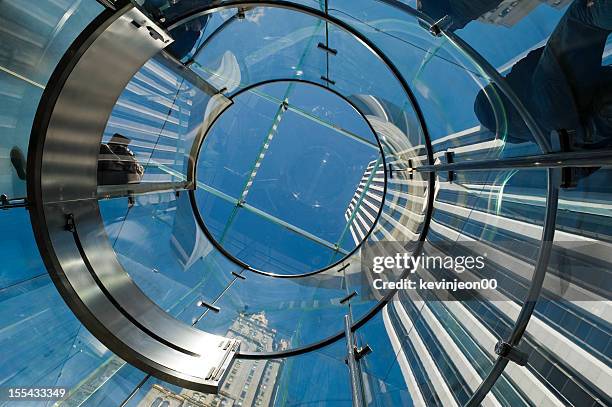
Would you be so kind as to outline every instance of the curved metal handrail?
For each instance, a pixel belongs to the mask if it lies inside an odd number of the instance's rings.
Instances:
[[[237,350],[238,341],[196,329],[173,317],[157,305],[134,282],[119,262],[106,233],[97,198],[97,168],[100,144],[108,118],[119,96],[129,81],[147,61],[172,41],[156,24],[130,4],[113,12],[107,9],[91,22],[70,46],[55,68],[40,100],[33,123],[28,152],[27,184],[30,219],[39,251],[52,280],[65,302],[84,325],[113,352],[136,367],[179,385],[203,391],[217,391],[222,376]]]

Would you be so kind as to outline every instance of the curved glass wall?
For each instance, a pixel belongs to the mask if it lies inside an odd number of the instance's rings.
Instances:
[[[542,111],[521,84],[528,72],[536,72],[542,93],[551,71],[526,67],[547,52],[552,32],[565,29],[563,15],[588,4],[582,1],[549,2],[448,2],[368,1],[224,2],[147,0],[132,2],[150,17],[155,29],[168,33],[175,41],[150,59],[126,82],[105,122],[97,162],[97,190],[94,197],[103,227],[95,236],[104,240],[126,276],[154,305],[187,328],[242,342],[233,360],[221,374],[218,395],[197,392],[143,372],[107,350],[108,338],[81,325],[61,300],[37,252],[26,211],[36,206],[25,187],[34,165],[30,137],[40,97],[62,83],[47,82],[67,49],[97,16],[121,13],[127,2],[80,2],[0,3],[2,26],[0,52],[1,109],[6,136],[0,144],[1,225],[11,233],[1,247],[7,259],[0,275],[2,349],[13,355],[0,368],[2,386],[60,386],[68,391],[60,405],[360,405],[605,405],[609,403],[610,356],[609,223],[609,149],[604,132],[585,142],[567,123]],[[497,282],[494,290],[376,290],[369,255],[388,256],[397,253],[458,258],[485,256],[486,267],[457,272],[441,266],[400,267],[383,280]],[[601,53],[602,73],[610,62],[606,27],[594,39],[572,26],[586,55]],[[603,73],[595,106],[605,120],[607,83]],[[81,234],[86,259],[92,237],[76,214],[76,242]],[[178,334],[161,330],[161,340]]]

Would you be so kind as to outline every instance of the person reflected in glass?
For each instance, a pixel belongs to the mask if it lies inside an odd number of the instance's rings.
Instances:
[[[107,143],[101,143],[100,147],[97,173],[98,185],[118,185],[139,183],[144,175],[144,168],[138,161],[134,154],[128,147],[131,141],[130,139],[116,132]],[[14,147],[10,153],[10,159],[19,180],[26,180],[26,159],[22,151],[18,147]]]
[[[119,185],[139,183],[143,177],[144,173],[144,168],[138,161],[134,154],[128,147],[131,141],[130,139],[116,132],[107,143],[102,143],[100,146],[97,177],[98,181],[98,185]]]
[[[563,144],[566,151],[593,150],[612,147],[612,66],[602,66],[602,57],[608,36],[612,30],[612,0],[575,0],[568,8],[544,46],[531,51],[522,59],[514,65],[505,80],[550,139],[553,150],[558,151]],[[496,132],[501,125],[499,121],[505,117],[508,133],[506,141],[512,143],[533,142],[534,137],[516,108],[501,91],[491,84],[478,93],[474,106],[476,116],[484,127]],[[502,0],[417,0],[417,8],[439,22],[443,30],[452,31],[460,29],[487,12],[498,8]],[[573,172],[575,180],[588,176],[599,168],[574,168]]]

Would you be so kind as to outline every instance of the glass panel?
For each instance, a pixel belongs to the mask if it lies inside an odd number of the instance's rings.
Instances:
[[[599,397],[605,397],[606,385],[597,378],[600,363],[610,366],[612,355],[612,330],[609,311],[612,288],[610,284],[610,238],[610,208],[606,200],[601,198],[611,193],[610,184],[612,173],[609,168],[593,168],[563,169],[565,180],[574,186],[560,191],[554,246],[547,274],[543,284],[543,291],[527,331],[527,338],[522,348],[531,355],[530,366],[539,371],[558,390],[560,394],[574,404],[589,404]],[[545,352],[537,348],[537,343],[546,337]],[[559,341],[567,338],[566,350],[560,352]],[[589,384],[580,383],[579,377],[584,377]],[[578,364],[576,360],[585,361]]]
[[[269,79],[293,78],[319,81],[324,72],[325,54],[316,48],[319,42],[324,42],[324,24],[315,17],[279,8],[255,8],[245,12],[245,18],[235,20],[224,29],[222,34],[212,38],[196,58],[192,68],[212,83],[220,80],[227,82],[227,91],[232,92],[240,86],[245,86]]]
[[[0,306],[3,311],[0,326],[0,347],[4,356],[0,368],[0,380],[4,386],[19,387],[33,386],[38,387],[60,386],[70,390],[91,375],[95,376],[101,365],[107,365],[107,373],[112,371],[110,360],[116,359],[101,343],[83,328],[59,295],[42,263],[32,231],[27,211],[17,208],[0,211],[0,229],[6,232],[0,249],[3,261],[0,271]],[[102,11],[103,7],[95,1],[30,2],[24,1],[0,2],[0,24],[3,28],[0,37],[0,191],[11,199],[25,197],[25,174],[28,143],[34,114],[48,78],[67,48],[88,23]]]
[[[234,104],[217,120],[207,135],[201,148],[197,165],[197,177],[199,182],[236,199],[239,199],[248,180],[255,162],[274,122],[280,104],[269,102],[257,94],[265,94],[282,95],[287,87],[281,84],[272,84],[267,86],[259,92],[247,92],[233,99]],[[198,199],[205,199],[208,194],[198,191]],[[206,204],[201,207],[206,209]]]
[[[197,301],[202,296],[215,296],[224,288],[231,279],[231,272],[241,270],[216,252],[211,252],[212,246],[206,243],[194,219],[187,194],[181,194],[178,198],[172,193],[153,195],[146,195],[138,197],[130,208],[124,199],[101,201],[102,213],[107,216],[105,224],[109,236],[114,236],[114,247],[120,262],[136,283],[153,301],[173,315],[187,321],[192,319],[191,315],[185,313],[185,308]],[[110,219],[113,212],[120,213],[123,209],[125,215]]]
[[[121,95],[112,112],[103,135],[99,166],[98,181],[99,185],[117,185],[129,183],[153,183],[172,182],[176,183],[187,180],[188,163],[193,144],[197,140],[204,120],[212,116],[217,102],[208,94],[176,74],[161,62],[161,57],[154,57],[141,68],[130,81]]]
[[[194,58],[193,69],[229,96],[261,80],[285,78],[309,79],[343,94],[363,112],[369,123],[355,119],[355,112],[329,94],[273,84],[241,94],[209,135],[199,165],[198,203],[212,234],[236,256],[270,271],[298,274],[338,261],[374,228],[368,242],[400,242],[404,250],[413,247],[423,227],[428,192],[435,193],[436,201],[424,254],[486,255],[486,268],[453,273],[443,267],[420,267],[415,276],[432,281],[498,279],[492,296],[473,291],[467,299],[421,289],[400,293],[386,308],[357,332],[357,342],[375,350],[360,361],[367,405],[464,405],[494,364],[496,340],[508,338],[531,285],[547,206],[545,170],[457,172],[451,183],[446,172],[437,175],[436,191],[428,191],[427,179],[410,170],[427,162],[424,133],[407,95],[387,67],[354,38],[330,24],[284,9],[258,7],[239,13],[233,8],[173,30],[177,43],[167,50],[186,62]],[[368,297],[357,252],[340,274],[336,270],[301,279],[277,279],[243,270],[215,249],[198,227],[186,192],[150,194],[100,201],[107,232],[124,267],[145,293],[175,317],[202,330],[241,338],[244,351],[279,351],[308,345],[341,331],[348,306],[340,301],[355,290],[350,310],[357,321],[382,297]],[[563,170],[568,189],[561,190],[555,243],[542,295],[519,348],[529,356],[528,369],[506,368],[485,402],[507,406],[550,404],[593,405],[606,402],[612,346],[610,324],[610,170],[606,168]],[[70,390],[68,405],[119,405],[146,376],[113,355],[81,326],[62,301],[41,263],[25,209],[0,210],[0,229],[7,232],[0,249],[4,261],[0,267],[0,347],[6,355],[0,367],[1,386],[67,386]],[[395,62],[421,105],[438,164],[447,160],[445,153],[452,150],[456,163],[540,153],[532,135],[519,133],[525,126],[481,69],[445,37],[433,37],[421,23],[390,3],[359,0],[350,2],[329,1],[330,12],[360,30]],[[25,196],[24,168],[12,148],[19,147],[25,159],[33,115],[48,77],[71,41],[103,8],[93,0],[0,3],[0,192],[13,199]],[[134,77],[119,100],[103,138],[107,144],[116,133],[129,138],[129,146],[144,169],[144,182],[184,181],[193,140],[210,111],[210,97],[153,59]],[[294,404],[351,405],[343,339],[326,348],[284,360],[235,361],[218,396],[197,394],[150,378],[129,405],[169,405],[171,400],[248,405]],[[535,57],[527,52],[542,47],[570,1],[548,2],[471,2],[464,16],[454,8],[454,28],[514,85],[515,74]],[[314,180],[321,149],[335,150],[334,140],[352,141],[333,157],[344,164],[320,176],[327,184],[319,196],[294,187]],[[184,10],[207,2],[148,0],[146,9],[169,23]],[[266,135],[275,123],[279,133],[248,190],[248,202],[242,198]],[[371,147],[370,124],[382,141],[385,164]],[[420,2],[431,17],[441,17],[440,2]],[[604,65],[610,63],[609,40],[602,39]],[[343,168],[349,168],[348,181],[335,185]],[[326,3],[306,0],[299,2],[323,9]],[[336,199],[344,201],[329,211],[324,205]],[[381,219],[375,219],[386,188]],[[319,42],[339,52],[323,51]]]
[[[3,260],[0,270],[0,289],[7,289],[11,287],[16,287],[22,284],[33,284],[32,287],[43,286],[49,284],[48,276],[38,252],[38,248],[33,235],[30,223],[28,212],[21,208],[0,211],[0,223],[2,230],[6,232],[3,239],[3,243],[0,247],[0,255]],[[19,293],[19,289],[15,293]]]
[[[497,340],[508,338],[527,295],[541,239],[546,189],[546,172],[542,170],[462,172],[450,183],[440,176],[432,220],[423,253],[424,262],[442,256],[450,256],[454,259],[482,256],[484,267],[455,268],[433,262],[420,264],[409,279],[416,282],[415,288],[404,287],[383,312],[383,324],[394,346],[394,354],[380,359],[389,366],[397,364],[404,375],[410,394],[426,404],[447,404],[453,402],[464,405],[492,367],[496,358],[493,349]],[[522,390],[518,390],[521,375],[514,374],[502,377],[489,396],[504,405],[529,405]],[[419,282],[478,282],[493,278],[498,283],[494,289],[459,290],[425,289]],[[378,368],[385,371],[384,366],[367,367],[375,377]],[[373,334],[362,341],[374,341]],[[363,285],[360,292],[368,292]],[[359,306],[355,315],[361,315]]]
[[[37,102],[42,93],[42,89],[28,83],[4,72],[0,72],[1,89],[0,94],[0,119],[2,123],[0,127],[0,166],[1,170],[0,181],[0,193],[5,194],[11,199],[25,197],[26,193],[26,165],[28,145],[33,120],[37,106]]]
[[[498,285],[495,294],[481,298],[480,294],[476,297],[497,306],[509,301],[516,302],[509,308],[504,308],[494,311],[511,321],[515,318],[526,297],[526,291],[518,290],[514,283],[518,279],[523,279],[528,286],[533,276],[533,269],[539,250],[545,212],[544,207],[534,202],[545,203],[546,185],[546,172],[541,170],[522,170],[523,171],[473,172],[465,172],[458,174],[459,178],[451,183],[442,182],[437,197],[428,240],[434,247],[438,246],[441,252],[454,255],[467,254],[486,256],[484,260],[485,266],[480,268],[472,268],[471,272],[461,272],[453,277],[451,272],[437,277],[469,279],[480,278],[496,278]],[[500,337],[506,337],[505,332],[498,332]],[[502,297],[495,297],[499,293]]]
[[[152,17],[159,21],[175,21],[176,19],[188,14],[189,12],[194,11],[206,6],[221,4],[230,0],[217,0],[213,2],[212,0],[185,0],[178,2],[166,0],[132,0],[132,2],[143,6],[144,10],[148,12]],[[292,3],[305,5],[317,9],[324,10],[325,6],[324,0],[293,0]]]
[[[86,382],[90,385],[101,382],[101,377],[112,374],[125,363],[112,354],[80,324],[57,291],[48,274],[38,252],[32,231],[27,210],[18,208],[0,211],[0,230],[7,231],[0,249],[3,261],[0,267],[0,307],[3,311],[0,316],[0,349],[4,350],[0,368],[0,381],[7,387],[41,387],[60,386],[70,391]],[[37,401],[29,405],[41,405]]]
[[[334,271],[306,278],[292,279],[277,279],[248,272],[243,274],[247,280],[238,279],[235,274],[241,273],[241,269],[213,248],[196,225],[187,195],[183,192],[178,198],[172,193],[143,195],[135,198],[128,211],[128,201],[121,199],[100,201],[107,231],[112,238],[120,262],[138,286],[155,302],[174,316],[188,323],[194,323],[208,309],[199,302],[217,305],[221,311],[217,313],[208,312],[206,318],[196,326],[205,331],[224,334],[231,324],[244,313],[262,313],[269,321],[270,328],[278,331],[279,336],[289,341],[285,346],[296,347],[316,342],[340,331],[346,307],[339,301],[348,294],[343,286],[343,277]],[[237,219],[237,230],[241,227],[241,220]],[[250,248],[252,254],[259,254]]]
[[[33,82],[45,86],[57,64],[73,41],[94,18],[105,8],[94,0],[38,1],[34,4],[27,0],[13,0],[0,3],[0,26],[4,27],[0,37],[0,64],[1,70],[11,73],[29,82]]]
[[[402,343],[408,339],[399,331],[395,331],[392,324],[387,310],[389,306],[356,332],[358,347],[367,345],[374,349],[372,353],[360,359],[359,364],[362,374],[366,405],[370,406],[411,405],[418,405],[417,393],[413,393],[407,382],[414,380],[406,366],[407,359]]]
[[[93,0],[79,0],[58,2],[40,1],[33,4],[28,0],[0,2],[0,26],[4,27],[0,33],[0,194],[5,194],[10,199],[19,199],[25,197],[26,191],[25,178],[27,153],[32,124],[40,98],[50,75],[68,47],[85,26],[103,10],[102,6]]]
[[[196,326],[205,331],[223,335],[229,327],[243,315],[259,315],[267,320],[270,328],[275,330],[279,338],[285,340],[284,346],[288,349],[309,345],[339,332],[343,329],[343,317],[346,313],[346,306],[339,301],[347,295],[339,280],[332,275],[320,275],[296,279],[274,279],[249,272],[243,274],[247,280],[237,280],[216,305],[221,309],[219,313],[210,313]],[[260,351],[271,351],[262,348]]]
[[[504,73],[519,59],[523,57],[529,50],[542,46],[557,24],[570,0],[565,0],[543,3],[541,7],[533,3],[518,4],[513,7],[495,0],[478,2],[471,12],[474,17],[457,15],[454,19],[461,20],[465,27],[455,32],[486,58],[499,71]],[[423,10],[436,20],[442,17],[445,10],[428,10],[425,3]]]
[[[521,116],[501,94],[500,90],[490,85],[490,79],[477,64],[444,37],[433,37],[417,19],[402,11],[400,7],[366,4],[362,1],[346,3],[331,1],[330,13],[354,26],[363,33],[393,61],[412,89],[423,113],[437,158],[444,160],[443,151],[453,151],[457,157],[453,160],[484,159],[539,153],[540,149]],[[487,35],[480,34],[484,39]],[[462,94],[458,99],[455,95]]]
[[[255,406],[291,405],[302,404],[347,407],[352,405],[347,370],[343,360],[344,342],[340,341],[325,352],[311,352],[307,354],[285,359],[258,360],[236,360],[230,367],[230,371],[222,383],[219,395],[201,393],[181,388],[153,378],[149,379],[129,402],[126,406],[142,406],[163,405],[158,403],[178,401],[193,405],[216,405]],[[253,329],[258,330],[263,335],[269,338],[270,334],[261,324],[256,323]],[[316,392],[311,389],[317,388]]]
[[[133,390],[147,375],[129,364],[124,362],[117,370],[105,370],[101,365],[101,369],[84,381],[75,386],[69,397],[63,402],[67,405],[100,406],[119,406],[129,395]],[[114,359],[108,366],[114,366]]]
[[[270,222],[255,214],[245,211],[240,211],[237,215],[223,242],[235,247],[241,258],[254,267],[263,271],[284,275],[301,274],[324,268],[330,264],[330,260],[335,252],[330,248],[296,234],[280,225]],[[253,236],[251,231],[257,231],[257,235]]]

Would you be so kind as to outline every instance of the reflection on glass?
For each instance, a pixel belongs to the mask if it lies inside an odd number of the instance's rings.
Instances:
[[[194,59],[193,69],[211,82],[220,75],[237,79],[238,83],[247,85],[257,83],[267,79],[286,79],[293,78],[310,80],[319,82],[325,67],[325,53],[316,48],[318,43],[325,43],[325,26],[321,20],[303,13],[297,13],[280,8],[258,7],[242,12],[235,9],[226,9],[220,12],[229,16],[239,13],[238,17],[233,19],[220,30],[216,36],[211,36]],[[229,92],[234,90],[228,87]]]
[[[162,62],[161,57],[155,57],[144,65],[128,84],[116,104],[107,124],[103,137],[98,169],[100,185],[123,185],[131,183],[154,183],[171,182],[178,183],[187,179],[188,161],[192,146],[196,139],[204,118],[211,114],[210,108],[214,103],[209,95],[191,83],[181,78]]]
[[[223,382],[219,395],[205,394],[182,388],[151,378],[129,402],[128,406],[148,407],[160,403],[167,402],[171,405],[201,407],[213,405],[258,406],[290,405],[303,403],[339,407],[347,407],[352,405],[346,368],[342,354],[344,343],[340,341],[325,352],[314,351],[304,355],[283,359],[257,360],[236,360],[231,366],[227,376]],[[261,333],[262,342],[275,341],[262,322],[252,318],[240,321],[250,329]],[[239,331],[234,333],[239,337]],[[313,387],[319,390],[313,392]]]

